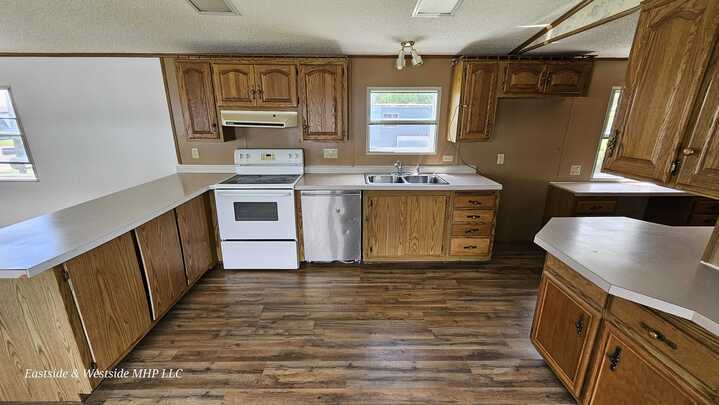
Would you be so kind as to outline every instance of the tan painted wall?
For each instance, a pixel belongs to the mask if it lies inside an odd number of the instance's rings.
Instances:
[[[504,184],[498,220],[497,241],[529,241],[540,227],[548,182],[556,180],[586,180],[590,177],[611,87],[623,83],[626,61],[596,61],[588,98],[502,99],[498,106],[495,134],[490,142],[460,144],[461,153],[465,161],[478,166],[481,173]],[[340,143],[322,142],[301,142],[298,128],[282,130],[264,129],[236,129],[237,141],[222,143],[185,141],[179,106],[173,106],[180,162],[187,164],[232,164],[233,150],[238,147],[301,147],[305,149],[306,163],[313,165],[334,164],[357,165],[391,164],[398,156],[365,155],[366,135],[366,90],[372,86],[437,86],[442,88],[438,154],[431,156],[400,156],[404,164],[442,164],[442,155],[453,155],[458,163],[455,145],[444,140],[445,135],[451,71],[450,58],[427,58],[423,66],[416,68],[409,66],[404,71],[396,71],[392,58],[370,57],[352,57],[350,69],[350,104],[349,141]],[[323,159],[321,150],[326,147],[338,147],[340,159]],[[582,176],[569,176],[569,167],[574,164],[582,165]],[[505,153],[505,165],[496,165],[496,153]],[[191,159],[191,147],[198,147],[200,159]],[[174,75],[168,74],[169,89],[173,90]]]

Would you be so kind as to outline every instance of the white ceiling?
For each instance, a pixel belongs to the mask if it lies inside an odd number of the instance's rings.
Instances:
[[[454,17],[438,18],[410,18],[416,0],[232,0],[243,16],[200,15],[184,0],[2,0],[0,4],[0,52],[211,52],[279,54],[392,54],[398,51],[399,40],[416,40],[419,53],[452,55],[461,54],[506,54],[540,29],[519,26],[549,23],[575,5],[580,0],[464,0]],[[599,36],[597,48],[609,53],[623,52],[625,38],[607,40]]]

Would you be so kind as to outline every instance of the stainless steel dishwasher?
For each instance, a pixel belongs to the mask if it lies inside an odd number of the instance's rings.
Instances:
[[[361,209],[361,191],[353,191],[315,190],[301,192],[301,205],[305,260],[311,262],[327,262],[336,261],[349,262],[361,260],[361,242],[362,238]]]

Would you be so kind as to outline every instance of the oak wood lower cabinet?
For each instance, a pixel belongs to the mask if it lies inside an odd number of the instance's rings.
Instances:
[[[184,260],[187,279],[188,284],[192,284],[206,272],[217,264],[217,258],[215,252],[214,230],[210,219],[211,211],[209,194],[205,193],[179,206],[175,210]]]
[[[69,276],[74,296],[98,370],[106,370],[112,367],[126,352],[151,326],[150,313],[141,274],[140,266],[131,233],[127,233],[65,263],[64,267]]]
[[[482,261],[489,260],[492,248],[497,196],[495,192],[400,191],[366,191],[363,197],[363,214],[364,218],[363,237],[363,260],[367,262],[400,261]]]
[[[152,307],[153,319],[157,319],[171,307],[187,288],[187,281],[178,231],[175,212],[170,211],[134,229],[136,236],[146,278],[148,285]]]

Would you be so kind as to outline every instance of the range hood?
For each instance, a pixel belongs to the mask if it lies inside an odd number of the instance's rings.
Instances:
[[[254,127],[277,128],[288,128],[297,126],[297,112],[289,111],[262,111],[240,110],[224,110],[220,112],[221,120],[223,126],[240,127]]]

